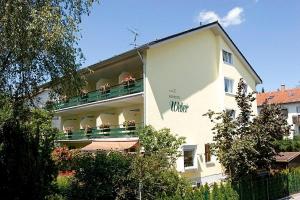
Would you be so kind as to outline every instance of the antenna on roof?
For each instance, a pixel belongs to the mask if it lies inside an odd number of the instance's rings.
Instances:
[[[199,25],[200,26],[202,26],[202,22],[200,20]]]
[[[135,28],[127,28],[127,30],[131,32],[134,36],[134,38],[133,43],[130,43],[130,45],[131,45],[135,48],[139,45],[136,44],[137,36],[138,38],[139,34]]]

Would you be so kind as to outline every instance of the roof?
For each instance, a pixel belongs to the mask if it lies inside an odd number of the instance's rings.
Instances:
[[[295,103],[300,102],[300,88],[295,88],[293,89],[284,89],[277,91],[268,92],[262,93],[258,93],[257,96],[257,106],[261,106],[265,101],[270,104],[282,104]]]
[[[110,151],[123,151],[129,149],[138,145],[138,140],[128,141],[113,141],[109,140],[111,141],[93,141],[88,145],[82,148],[81,150],[84,151],[95,151],[99,150]]]
[[[275,156],[276,162],[289,162],[291,161],[300,155],[300,152],[280,152],[279,154]]]
[[[90,69],[92,70],[96,70],[103,67],[107,65],[135,55],[155,45],[177,37],[182,36],[186,34],[202,30],[209,28],[214,28],[223,36],[236,52],[237,54],[248,68],[249,72],[255,77],[258,83],[262,83],[262,80],[250,64],[242,53],[234,43],[232,40],[222,27],[217,21],[214,22],[210,23],[194,28],[175,34],[144,44],[138,47],[115,56],[87,67],[80,70],[79,71],[84,73],[88,73]]]

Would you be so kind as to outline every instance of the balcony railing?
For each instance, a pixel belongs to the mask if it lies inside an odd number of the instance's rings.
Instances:
[[[133,137],[137,137],[137,129],[143,127],[143,125],[142,124],[138,124],[134,126],[130,126],[122,127],[119,125],[110,126],[109,128],[98,128],[94,127],[89,129],[81,129],[79,130],[62,133],[59,135],[57,139],[58,141],[63,140],[87,140],[101,138],[116,138]]]
[[[84,104],[114,98],[123,96],[131,94],[138,93],[143,91],[143,79],[139,79],[135,81],[135,82],[124,85],[125,84],[120,84],[110,87],[110,89],[103,91],[98,90],[94,91],[88,93],[83,96],[79,96],[73,97],[66,101],[60,102],[54,105],[56,110]]]

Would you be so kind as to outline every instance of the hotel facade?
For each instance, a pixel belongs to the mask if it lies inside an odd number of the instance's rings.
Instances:
[[[172,133],[186,137],[186,142],[180,150],[183,156],[177,160],[177,170],[197,183],[212,182],[224,176],[222,167],[214,156],[210,155],[209,145],[213,140],[213,135],[211,129],[213,125],[208,118],[203,116],[209,109],[216,111],[229,110],[238,111],[235,101],[235,92],[240,78],[244,79],[248,87],[249,92],[256,90],[256,85],[262,82],[257,74],[218,22],[208,24],[151,42],[78,71],[85,75],[88,83],[85,89],[87,93],[79,97],[73,97],[57,104],[53,124],[65,133],[60,137],[59,142],[71,146],[85,150],[110,149],[131,151],[137,143],[138,139],[135,130],[138,126],[151,125],[156,129],[170,128]],[[253,110],[256,114],[256,102],[253,102]]]

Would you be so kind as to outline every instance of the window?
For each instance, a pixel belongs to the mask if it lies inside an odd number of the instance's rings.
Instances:
[[[235,119],[235,113],[236,115],[235,110],[231,109],[230,109],[226,109],[226,111],[232,119]]]
[[[288,116],[288,109],[286,108],[282,108],[281,111],[282,114],[287,120]]]
[[[300,106],[297,106],[296,108],[296,112],[299,113],[300,113]]]
[[[232,54],[224,50],[223,51],[223,61],[224,63],[233,64],[232,55]]]
[[[192,150],[184,150],[184,167],[189,167],[194,166],[193,160],[194,158],[194,151]]]
[[[196,166],[195,154],[196,150],[196,145],[187,145],[183,147],[184,163],[184,167],[187,168],[192,168]]]
[[[234,81],[232,79],[224,78],[224,84],[225,88],[224,88],[226,93],[233,93],[233,87]]]
[[[248,86],[249,85],[245,84],[243,89],[243,93],[246,95],[248,91]]]
[[[210,162],[211,160],[211,159],[210,144],[205,144],[205,162]]]

